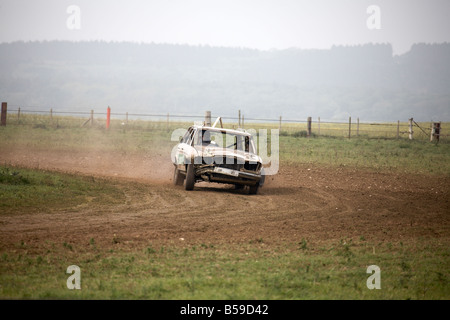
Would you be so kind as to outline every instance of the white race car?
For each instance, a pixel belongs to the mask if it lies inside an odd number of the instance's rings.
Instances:
[[[192,190],[196,181],[203,181],[230,184],[234,184],[237,189],[242,189],[248,186],[249,194],[256,194],[264,182],[264,172],[261,159],[257,154],[254,142],[252,135],[244,130],[238,130],[219,128],[214,126],[207,126],[197,125],[191,126],[180,140],[172,160],[174,165],[174,172],[173,181],[175,185],[184,185],[186,190]]]

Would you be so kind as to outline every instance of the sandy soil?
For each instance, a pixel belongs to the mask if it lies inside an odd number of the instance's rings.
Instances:
[[[70,243],[89,246],[89,239],[94,238],[97,244],[111,244],[115,238],[122,245],[134,246],[154,244],[205,243],[237,243],[262,240],[267,243],[284,241],[299,242],[305,239],[310,243],[317,243],[364,237],[367,241],[414,241],[422,238],[448,242],[450,233],[450,178],[388,172],[381,172],[343,167],[331,169],[307,164],[293,168],[282,165],[278,174],[267,178],[266,184],[257,195],[248,195],[246,190],[234,190],[232,186],[214,184],[198,183],[193,191],[187,191],[172,184],[172,166],[169,159],[163,156],[86,154],[79,153],[14,150],[0,153],[0,163],[105,177],[122,189],[126,200],[122,204],[115,206],[92,206],[88,203],[79,207],[65,210],[29,213],[25,212],[15,215],[0,215],[0,242],[3,249],[13,248],[22,241],[37,248],[43,243]]]

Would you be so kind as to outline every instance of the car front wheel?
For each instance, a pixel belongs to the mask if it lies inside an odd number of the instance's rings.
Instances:
[[[195,182],[194,165],[192,164],[188,164],[187,166],[185,184],[185,190],[193,190]]]
[[[250,186],[249,190],[249,194],[257,194],[259,187],[259,183],[255,184],[257,185],[251,186]]]
[[[179,169],[175,166],[173,178],[173,181],[174,185],[183,185],[184,177],[184,175],[180,173]]]

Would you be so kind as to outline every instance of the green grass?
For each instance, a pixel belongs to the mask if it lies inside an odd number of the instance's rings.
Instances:
[[[0,215],[9,213],[34,212],[46,212],[50,213],[55,210],[69,210],[79,205],[102,203],[108,203],[109,200],[112,205],[123,201],[123,194],[111,184],[104,180],[92,177],[85,177],[12,167],[0,166]]]
[[[450,144],[436,144],[420,141],[376,139],[352,139],[308,138],[282,137],[280,140],[280,149],[281,159],[293,164],[304,163],[309,163],[328,166],[346,166],[374,170],[393,170],[414,173],[442,175],[450,175]]]
[[[153,128],[127,130],[123,128],[107,131],[101,128],[69,127],[37,127],[30,125],[11,125],[4,127],[0,127],[0,144],[1,148],[9,149],[20,148],[31,148],[35,150],[56,151],[71,151],[75,152],[80,151],[90,152],[94,151],[103,152],[129,153],[136,152],[147,152],[161,149],[164,151],[172,149],[167,145],[170,140],[170,134],[172,130]]]
[[[335,167],[344,165],[359,168],[375,170],[393,170],[411,173],[417,173],[437,175],[450,175],[450,143],[444,140],[437,144],[424,140],[392,139],[370,139],[365,137],[343,138],[318,136],[306,138],[303,131],[294,131],[280,135],[280,161],[291,165],[316,164]],[[167,127],[167,123],[136,121],[127,126],[117,124],[108,131],[101,127],[84,127],[74,126],[75,120],[71,120],[72,126],[58,127],[47,125],[37,127],[31,124],[25,125],[11,125],[0,128],[0,149],[5,150],[17,148],[48,151],[93,152],[107,152],[119,154],[169,154],[177,142],[177,137],[170,137],[175,129],[186,129],[191,123],[172,123]]]
[[[184,246],[154,247],[150,242],[145,249],[119,249],[99,250],[94,244],[87,249],[78,245],[48,244],[43,254],[31,254],[23,244],[13,252],[3,253],[0,257],[0,298],[39,299],[55,298],[62,299],[208,299],[266,299],[270,300],[337,299],[450,299],[448,248],[441,244],[419,243],[408,245],[402,243],[374,244],[363,241],[353,242],[340,241],[323,246],[310,245],[306,248],[301,244],[264,244],[259,242],[221,245],[203,244]],[[81,290],[68,290],[65,282],[70,275],[66,273],[67,267],[74,264],[81,268]],[[368,265],[378,265],[381,270],[381,289],[368,290],[366,283],[369,276],[366,272]]]

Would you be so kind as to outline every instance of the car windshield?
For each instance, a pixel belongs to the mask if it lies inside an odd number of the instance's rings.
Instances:
[[[197,146],[206,146],[222,148],[231,148],[231,149],[243,151],[251,153],[255,153],[255,150],[253,140],[251,136],[243,134],[227,132],[227,131],[214,130],[202,129],[203,130],[198,130],[194,139],[194,144]]]

